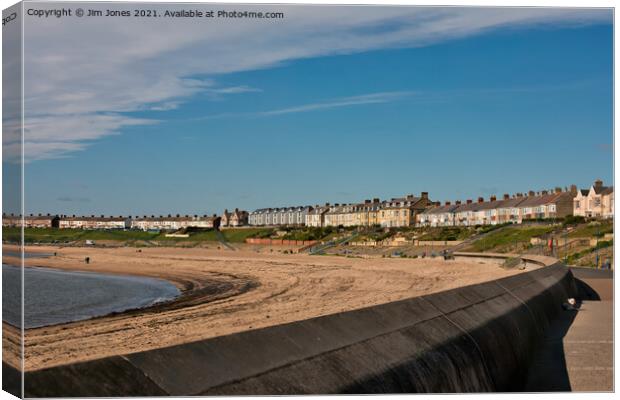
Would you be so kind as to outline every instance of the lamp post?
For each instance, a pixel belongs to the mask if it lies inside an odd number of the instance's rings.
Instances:
[[[567,233],[565,230],[564,234],[565,250],[565,257],[564,264],[567,264],[568,256],[567,236]]]

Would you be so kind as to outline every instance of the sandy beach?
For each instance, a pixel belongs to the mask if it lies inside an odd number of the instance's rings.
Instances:
[[[285,254],[267,251],[258,252],[256,248],[244,247],[236,251],[212,248],[121,248],[49,247],[37,246],[26,250],[57,254],[49,258],[26,258],[25,265],[153,277],[169,280],[182,290],[182,294],[177,300],[167,304],[76,322],[27,330],[25,336],[26,370],[34,370],[53,366],[158,348],[360,308],[491,280],[521,272],[517,270],[505,270],[493,265],[440,259],[370,258],[352,258],[333,256],[311,256],[304,254]],[[18,367],[18,330],[3,322],[5,361]],[[18,262],[6,256],[5,263]],[[91,258],[90,264],[83,263],[86,256]]]

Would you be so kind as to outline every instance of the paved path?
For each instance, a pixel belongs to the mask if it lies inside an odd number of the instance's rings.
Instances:
[[[232,246],[229,243],[226,238],[221,231],[217,230],[216,231],[216,235],[220,243],[224,246],[230,250],[234,251],[237,249]]]
[[[531,368],[526,390],[533,392],[556,391],[613,391],[613,279],[611,271],[601,271],[578,268],[571,268],[576,279],[583,281],[581,295],[583,300],[579,311],[564,311],[557,320],[552,322],[543,347],[535,359]]]

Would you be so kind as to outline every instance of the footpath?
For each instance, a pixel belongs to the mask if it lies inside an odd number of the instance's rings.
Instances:
[[[585,268],[570,268],[578,284],[582,302],[578,311],[564,311],[557,319],[552,322],[541,351],[537,354],[531,367],[525,391],[532,392],[561,391],[588,392],[609,392],[614,390],[613,379],[613,270],[596,270]]]

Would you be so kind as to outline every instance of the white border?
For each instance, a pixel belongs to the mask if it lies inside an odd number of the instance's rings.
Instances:
[[[407,5],[430,6],[478,6],[495,7],[499,6],[508,7],[522,6],[543,7],[547,6],[566,7],[594,7],[615,8],[615,2],[610,0],[564,0],[560,1],[546,0],[523,0],[519,1],[501,0],[488,1],[482,0],[451,0],[447,1],[427,0],[422,2],[407,0],[377,0],[373,1],[367,0],[339,0],[335,1],[323,0],[306,1],[296,0],[274,1],[240,0],[231,0],[227,1],[206,1],[194,3],[231,3],[262,4],[266,3],[277,4],[306,4],[381,5]],[[547,398],[556,400],[563,399],[568,395],[571,399],[586,400],[593,400],[609,398],[614,394],[596,393],[555,393],[553,394],[534,394],[526,396],[543,396]],[[618,171],[615,159],[619,145],[615,140],[615,123],[617,112],[615,97],[617,86],[616,78],[618,65],[615,61],[616,47],[619,39],[618,31],[614,28],[614,159],[614,181]],[[446,399],[456,395],[378,395],[373,397],[382,399],[395,398],[423,398]],[[150,1],[133,1],[133,3],[189,3],[177,1],[152,0]],[[614,306],[614,338],[617,331],[619,313],[618,308]],[[9,0],[0,0],[0,4],[3,10],[17,2]],[[523,394],[501,394],[501,398],[512,399],[520,399]],[[457,395],[464,398],[476,398],[480,396],[498,396],[496,394]],[[15,398],[5,392],[0,392],[0,400]],[[290,396],[316,400],[323,396]],[[22,101],[22,161],[24,156],[23,151],[23,98]],[[614,370],[614,388],[617,388],[617,371]],[[614,345],[614,360],[618,359],[618,348]],[[350,399],[360,396],[338,396],[339,399]],[[66,0],[62,3],[79,3],[84,1]],[[614,245],[615,255],[620,247],[616,241]],[[24,207],[24,197],[22,191],[22,216]],[[276,396],[264,396],[261,398],[276,399]],[[0,184],[0,206],[2,199],[2,189]],[[22,162],[22,189],[24,176]],[[22,279],[22,305],[23,303],[23,277]],[[242,399],[242,397],[226,397]],[[176,396],[171,399],[181,399]],[[22,42],[22,56],[23,54],[23,40]],[[614,232],[616,223],[614,218]],[[617,209],[617,203],[613,206]],[[614,282],[614,294],[616,286]]]

